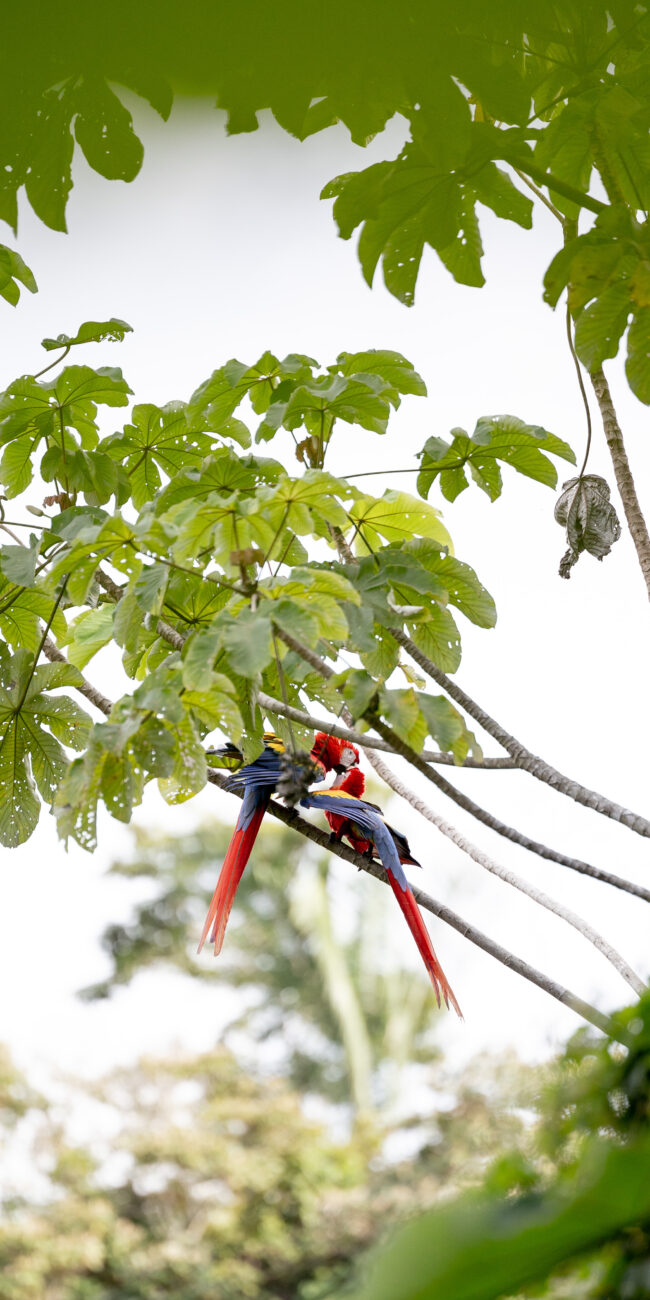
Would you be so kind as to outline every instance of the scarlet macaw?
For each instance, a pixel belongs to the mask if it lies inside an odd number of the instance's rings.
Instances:
[[[282,774],[282,757],[286,752],[284,742],[274,733],[264,733],[265,748],[254,762],[243,767],[229,778],[225,788],[232,791],[244,786],[242,805],[233,835],[227,850],[209,908],[198,948],[200,953],[210,929],[210,942],[214,944],[215,956],[221,951],[227,923],[241,877],[251,853],[262,821],[272,795]],[[337,738],[317,732],[310,755],[315,768],[313,781],[322,781],[328,772],[336,768],[342,772],[354,762],[358,762],[358,751],[346,746]],[[206,753],[235,759],[239,752],[231,743],[220,749],[208,749]]]
[[[304,807],[318,808],[324,813],[337,840],[345,836],[357,851],[379,859],[383,863],[391,886],[411,931],[429,974],[439,1007],[441,991],[447,1006],[452,1005],[462,1020],[462,1012],[438,960],[408,881],[402,867],[402,863],[420,864],[412,857],[406,837],[385,822],[379,809],[360,798],[365,788],[365,777],[359,769],[354,768],[328,791],[308,793],[301,801]]]

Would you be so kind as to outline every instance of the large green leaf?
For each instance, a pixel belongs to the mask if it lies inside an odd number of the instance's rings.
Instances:
[[[149,500],[161,485],[161,471],[170,479],[186,467],[198,467],[216,445],[213,437],[199,432],[194,432],[188,422],[186,407],[180,403],[170,403],[162,408],[150,404],[136,405],[132,412],[132,423],[126,425],[123,431],[104,441],[101,446],[111,457],[122,465],[130,480],[134,505],[139,508]]]
[[[566,442],[538,426],[530,426],[512,415],[480,418],[471,437],[462,429],[452,430],[453,438],[451,444],[438,437],[429,438],[420,454],[422,465],[417,481],[418,491],[426,498],[438,477],[443,495],[452,502],[468,485],[466,466],[474,481],[494,501],[501,494],[502,482],[498,461],[507,464],[524,475],[551,487],[557,485],[557,471],[547,454],[557,455],[575,464],[575,454]]]
[[[463,125],[454,138],[440,121],[441,105],[433,111],[434,129],[427,105],[411,116],[414,138],[393,163],[378,163],[359,173],[350,173],[337,177],[322,190],[321,198],[334,198],[334,215],[341,237],[348,239],[357,226],[362,225],[358,251],[364,278],[371,285],[380,258],[387,288],[402,302],[412,306],[424,247],[430,245],[459,282],[476,286],[484,284],[481,261],[483,251],[475,209],[476,199],[493,209],[498,216],[528,227],[532,224],[532,203],[491,160],[488,139],[492,144],[495,157],[508,156],[503,132],[489,136],[470,121],[467,102],[453,83],[439,83],[432,77],[427,94],[439,93],[440,85],[449,85],[448,105],[457,105]],[[450,150],[455,164],[449,164]]]
[[[388,490],[382,498],[358,497],[348,513],[358,532],[358,548],[362,554],[381,546],[381,538],[394,542],[408,540],[417,535],[433,538],[443,546],[452,547],[451,538],[440,518],[439,512],[406,492]]]
[[[76,115],[74,125],[75,136],[92,168],[107,178],[130,181],[134,179],[141,167],[143,155],[142,143],[133,131],[131,114],[113,92],[102,77],[83,77],[75,89],[75,101]]]
[[[466,1300],[493,1300],[514,1294],[547,1277],[552,1270],[608,1241],[628,1226],[635,1229],[650,1213],[650,1182],[646,1176],[650,1157],[650,1142],[644,1134],[623,1148],[598,1142],[588,1149],[570,1185],[539,1195],[514,1195],[507,1199],[487,1198],[472,1191],[434,1208],[401,1227],[387,1244],[378,1250],[360,1286],[350,1292],[351,1300]]]

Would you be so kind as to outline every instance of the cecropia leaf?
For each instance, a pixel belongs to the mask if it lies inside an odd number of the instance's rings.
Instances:
[[[601,561],[610,551],[612,546],[620,537],[621,527],[615,510],[609,499],[610,489],[606,481],[598,475],[587,475],[569,480],[563,484],[563,491],[556,504],[554,513],[556,521],[566,528],[568,548],[560,563],[559,572],[562,577],[569,578],[571,569],[583,551],[587,551]]]

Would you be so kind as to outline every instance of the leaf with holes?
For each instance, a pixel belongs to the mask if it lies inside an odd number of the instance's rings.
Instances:
[[[557,455],[575,464],[575,454],[566,442],[538,426],[530,426],[512,415],[480,418],[471,437],[462,429],[453,429],[451,445],[440,438],[430,438],[420,454],[422,466],[416,483],[421,496],[427,497],[435,480],[439,477],[442,494],[452,502],[468,485],[466,467],[479,487],[494,501],[501,494],[502,482],[498,461],[507,464],[524,475],[551,487],[557,486],[557,472],[547,454]]]
[[[54,338],[46,338],[42,340],[41,346],[48,351],[69,348],[76,345],[107,340],[112,341],[122,341],[127,333],[132,331],[132,327],[126,322],[118,318],[111,318],[110,320],[101,322],[93,321],[84,321],[75,334],[71,336],[63,333]]]
[[[443,672],[450,673],[457,671],[461,658],[461,641],[457,626],[450,612],[440,606],[433,605],[429,610],[426,617],[410,627],[410,635],[420,650],[432,660]]]
[[[28,839],[37,824],[40,808],[38,796],[51,804],[67,767],[67,758],[56,736],[63,729],[65,743],[79,750],[85,745],[90,725],[87,715],[70,700],[61,701],[43,693],[45,689],[77,684],[81,680],[77,670],[67,665],[49,665],[34,671],[33,655],[21,648],[12,657],[6,646],[0,644],[0,842],[7,847],[14,847]]]
[[[357,531],[357,549],[361,555],[381,547],[381,537],[390,542],[398,542],[410,539],[415,535],[429,537],[452,549],[451,538],[440,518],[439,511],[405,492],[388,490],[382,498],[358,497],[349,511],[350,518]]]

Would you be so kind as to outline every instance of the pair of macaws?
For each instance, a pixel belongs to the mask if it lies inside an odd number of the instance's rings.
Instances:
[[[363,800],[365,778],[359,767],[359,750],[347,741],[318,731],[309,757],[314,767],[313,782],[322,782],[330,771],[335,775],[333,786],[323,791],[310,791],[299,800],[303,807],[319,809],[325,814],[334,839],[346,838],[357,851],[380,860],[425,964],[439,1005],[443,996],[448,1008],[451,1004],[462,1019],[459,1005],[439,963],[403,868],[402,863],[421,865],[412,857],[406,836],[387,824],[376,806]],[[208,911],[199,946],[199,953],[209,933],[216,955],[221,951],[226,927],[238,886],[272,795],[282,777],[285,745],[275,733],[264,733],[265,748],[260,756],[228,778],[226,789],[244,789],[242,806]],[[207,750],[207,754],[236,757],[238,752],[233,745],[220,749]]]

